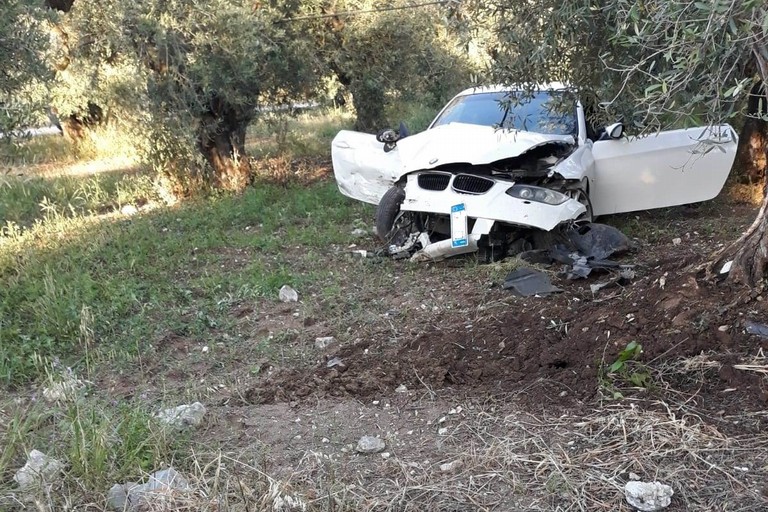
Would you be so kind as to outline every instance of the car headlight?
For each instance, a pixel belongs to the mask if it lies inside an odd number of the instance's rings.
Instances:
[[[553,205],[558,205],[563,203],[570,198],[564,194],[550,189],[535,186],[516,184],[507,190],[506,193],[511,196],[522,200],[538,202]]]

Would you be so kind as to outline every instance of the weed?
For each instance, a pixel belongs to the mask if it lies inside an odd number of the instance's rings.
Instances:
[[[640,388],[647,388],[652,385],[651,374],[647,367],[637,360],[642,353],[642,345],[635,341],[630,341],[619,353],[616,359],[606,368],[604,364],[600,365],[598,377],[600,383],[600,387],[606,390],[615,400],[624,397],[617,385],[617,379],[619,385],[626,384]]]

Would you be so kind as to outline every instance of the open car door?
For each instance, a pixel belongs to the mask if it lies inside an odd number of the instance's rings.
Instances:
[[[719,194],[728,176],[735,157],[738,138],[730,125],[717,126],[665,131],[641,137],[626,137],[615,140],[594,141],[592,150],[595,162],[595,175],[590,187],[590,197],[595,215],[601,215],[666,207],[710,200]]]
[[[388,152],[384,152],[384,144],[377,141],[375,135],[347,130],[343,130],[332,140],[332,160],[336,180],[341,193],[354,199],[377,205],[384,194],[393,184],[402,166],[400,152],[397,147]]]

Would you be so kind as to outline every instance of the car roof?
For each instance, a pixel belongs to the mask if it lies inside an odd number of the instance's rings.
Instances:
[[[472,87],[465,90],[456,95],[457,97],[484,93],[493,93],[514,91],[521,90],[529,90],[531,89],[540,91],[561,90],[566,90],[570,88],[565,84],[560,82],[551,82],[549,83],[539,84],[532,86],[523,87],[518,85],[504,85],[500,84]]]

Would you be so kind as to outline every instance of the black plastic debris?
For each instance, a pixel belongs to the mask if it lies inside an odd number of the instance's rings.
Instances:
[[[567,240],[569,246],[589,259],[598,260],[604,260],[615,254],[620,254],[628,251],[632,249],[632,245],[628,237],[615,227],[603,224],[595,223],[590,223],[577,226],[573,226],[567,229],[563,233]]]
[[[764,338],[768,338],[768,325],[764,324],[757,323],[750,320],[745,321],[746,333],[757,335]]]
[[[632,250],[632,243],[621,231],[611,226],[593,223],[576,226],[569,226],[555,236],[548,248],[527,251],[520,254],[520,258],[531,263],[561,263],[567,267],[563,274],[569,280],[587,278],[594,270],[609,271],[627,271],[632,269],[633,265],[626,265],[607,259],[611,256]]]
[[[552,285],[548,276],[543,272],[528,268],[521,268],[515,270],[508,274],[502,286],[505,289],[510,289],[515,294],[522,297],[527,297],[537,295],[545,295],[562,292],[563,290]]]

